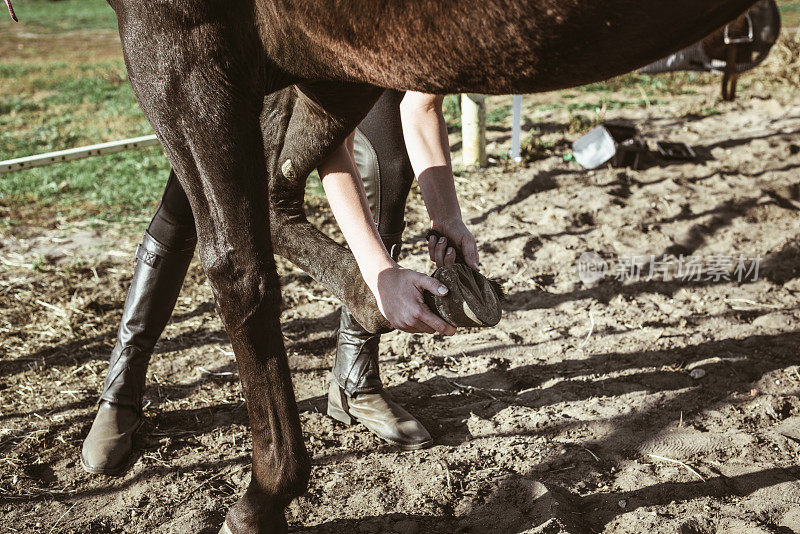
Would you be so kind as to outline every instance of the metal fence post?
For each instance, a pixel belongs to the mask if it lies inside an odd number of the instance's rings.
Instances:
[[[517,162],[521,161],[521,127],[522,105],[522,95],[513,95],[512,114],[512,134],[510,156],[512,160]]]

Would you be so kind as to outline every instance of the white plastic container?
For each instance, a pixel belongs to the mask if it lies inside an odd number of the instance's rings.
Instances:
[[[608,161],[616,154],[616,142],[608,130],[602,126],[597,126],[588,132],[573,143],[573,154],[577,162],[586,169],[594,169]]]

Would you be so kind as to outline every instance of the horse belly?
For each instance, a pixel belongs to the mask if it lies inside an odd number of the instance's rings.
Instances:
[[[262,28],[267,54],[289,73],[307,79],[365,82],[383,87],[439,93],[462,92],[500,93],[541,92],[593,82],[636,69],[694,43],[744,12],[756,0],[616,0],[601,2],[594,0],[463,0],[379,2],[372,0],[298,0],[255,0],[264,16]]]

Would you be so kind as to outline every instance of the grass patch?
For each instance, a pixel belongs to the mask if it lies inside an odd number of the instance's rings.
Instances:
[[[122,58],[113,54],[109,59],[97,60],[89,53],[78,61],[68,62],[51,50],[53,40],[49,38],[30,41],[41,48],[41,57],[53,60],[15,61],[15,56],[5,56],[0,65],[0,159],[8,159],[151,133],[151,129],[139,108],[128,79]],[[0,181],[0,203],[5,218],[15,221],[47,221],[48,217],[58,216],[69,220],[95,218],[107,221],[117,221],[149,217],[160,197],[169,171],[169,164],[161,149],[155,147],[5,174]],[[26,32],[57,34],[77,30],[89,30],[74,39],[92,40],[92,31],[116,29],[116,18],[108,4],[101,0],[15,0],[14,5]],[[4,21],[0,26],[0,32],[6,30],[11,23]]]
[[[97,0],[14,0],[13,4],[21,25],[29,27],[30,31],[54,33],[81,30],[98,30],[117,29],[116,15],[106,1]],[[1,29],[13,23],[8,17],[4,15]]]
[[[0,98],[0,159],[8,159],[152,133],[150,127],[140,110],[127,78],[123,63],[120,59],[74,65],[45,62],[14,69],[5,64],[0,71],[0,95],[15,95]],[[94,218],[107,221],[120,221],[149,217],[163,190],[169,168],[169,164],[161,148],[150,148],[6,174],[0,181],[0,205],[7,207],[15,219],[38,210],[70,219]],[[318,177],[315,172],[309,181],[307,192],[313,195],[324,194]]]
[[[121,58],[99,61],[88,59],[78,65],[55,61],[0,64],[0,160],[9,159],[151,133],[151,129],[139,108],[131,87]],[[42,219],[47,214],[74,219],[94,217],[111,222],[149,216],[163,189],[170,164],[159,147],[5,174],[0,181],[0,205],[6,208],[3,215],[18,219]],[[21,2],[20,6],[43,5],[51,2]],[[75,1],[65,0],[54,4],[71,6]],[[101,0],[90,4],[106,5]]]
[[[317,170],[314,170],[309,177],[306,184],[305,194],[312,196],[323,196],[325,195],[323,187]]]
[[[706,85],[707,81],[705,77],[696,73],[677,72],[654,75],[631,73],[619,76],[606,81],[594,83],[576,88],[577,91],[593,93],[621,93],[631,95],[640,95],[644,93],[649,96],[672,96],[690,94],[696,94],[696,90],[692,86]]]
[[[46,65],[41,63],[37,64],[19,63],[0,63],[0,79],[12,79],[21,78],[36,73],[44,72]],[[65,63],[56,63],[47,65],[51,68],[63,68],[68,65]]]
[[[38,103],[28,101],[16,96],[14,97],[0,99],[0,114],[5,115],[15,113],[34,111],[39,111],[40,107]]]
[[[596,113],[591,117],[581,113],[570,113],[568,124],[568,132],[573,133],[582,133],[587,131],[596,126],[602,122],[602,114]]]
[[[786,28],[796,28],[800,26],[800,1],[794,0],[778,0],[778,3],[781,14],[783,26]]]
[[[161,194],[169,172],[169,164],[159,146],[137,151],[110,155],[12,173],[5,175],[0,185],[0,202],[15,211],[26,212],[33,207],[57,214],[70,220],[94,217],[109,221],[119,221],[146,216],[152,212]]]
[[[502,105],[488,111],[486,115],[486,122],[489,124],[503,123],[512,113],[512,105]]]
[[[461,112],[459,95],[448,95],[444,97],[443,106],[443,114],[447,124],[449,133],[461,129]]]
[[[544,138],[538,131],[534,130],[528,134],[521,144],[521,156],[524,162],[529,163],[548,158],[555,155],[565,155],[570,149],[572,144],[562,137],[558,138]]]
[[[534,110],[541,112],[560,110],[564,109],[572,113],[583,111],[588,111],[597,113],[603,110],[611,110],[632,107],[646,107],[649,105],[664,105],[666,101],[659,99],[648,99],[640,98],[632,100],[621,100],[601,98],[599,100],[588,102],[579,101],[575,102],[567,102],[557,101],[552,103],[537,105]]]
[[[36,46],[31,60],[21,61],[14,54],[0,58],[0,160],[8,159],[153,133],[140,110],[130,85],[122,58],[114,53],[95,60],[95,54],[61,55],[56,45],[64,39],[63,34],[77,30],[84,30],[78,38],[90,43],[96,34],[98,43],[108,42],[108,30],[116,30],[116,17],[104,0],[13,0],[25,32],[47,34],[45,38],[26,40],[26,46]],[[0,181],[0,208],[6,228],[25,220],[45,223],[54,216],[71,220],[92,218],[112,222],[149,218],[161,195],[169,169],[169,164],[160,147],[144,149],[5,174]],[[324,194],[316,171],[308,181],[307,193],[312,195]],[[12,23],[4,20],[0,25],[0,42]],[[66,62],[67,57],[78,59]]]

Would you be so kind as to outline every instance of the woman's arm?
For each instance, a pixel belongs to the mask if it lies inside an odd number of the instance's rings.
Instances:
[[[445,294],[448,288],[436,280],[421,273],[400,267],[389,255],[382,244],[379,234],[371,215],[363,185],[354,162],[344,143],[336,149],[318,168],[326,195],[339,226],[355,257],[365,281],[375,296],[380,310],[393,326],[408,332],[443,333],[451,336],[456,330],[429,310],[423,300],[423,290]]]
[[[464,225],[454,183],[446,123],[442,111],[443,96],[411,92],[407,92],[401,104],[401,117],[406,146],[412,166],[417,177],[431,222],[431,227],[447,238],[436,243],[432,237],[428,247],[431,259],[439,265],[453,263],[455,258],[454,251],[448,247],[448,241],[461,249],[467,262],[474,268],[478,268],[478,254],[475,239]]]

